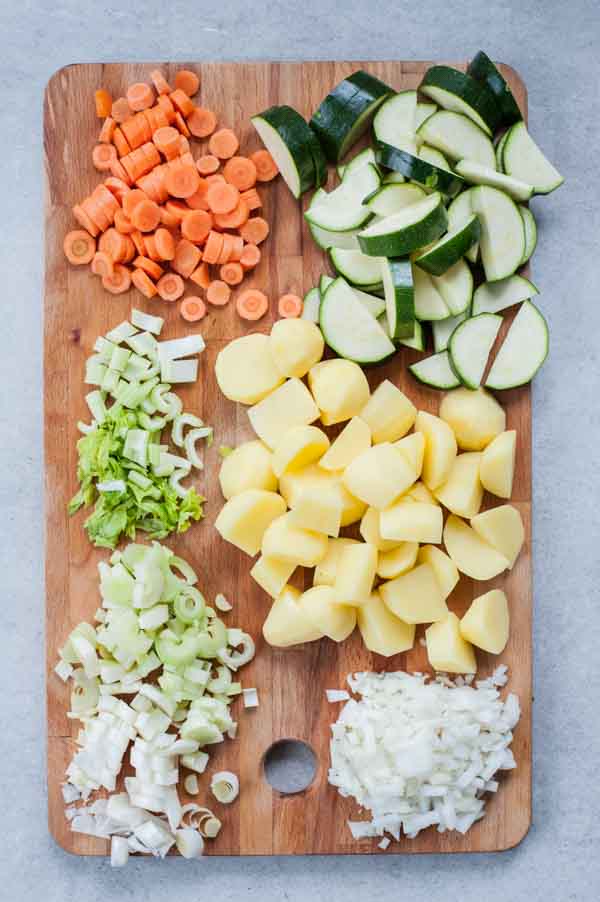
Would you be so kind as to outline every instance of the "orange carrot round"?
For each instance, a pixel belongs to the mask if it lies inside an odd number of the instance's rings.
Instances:
[[[116,148],[111,144],[102,143],[95,146],[92,153],[92,159],[94,167],[99,171],[106,171],[111,169],[111,162],[117,158]]]
[[[94,239],[87,231],[81,230],[72,230],[64,238],[63,246],[64,252],[69,262],[75,265],[81,265],[89,263],[94,257],[96,250],[96,243]]]
[[[186,203],[191,209],[208,211],[209,209],[207,198],[208,183],[206,179],[200,178],[200,183],[196,192],[186,199]]]
[[[244,270],[249,270],[255,268],[261,260],[261,253],[259,248],[252,244],[246,244],[240,256],[240,262]]]
[[[114,262],[110,256],[106,252],[98,251],[95,254],[91,262],[91,270],[93,274],[101,276],[111,276],[114,272]]]
[[[131,234],[135,228],[129,217],[125,214],[123,210],[118,210],[115,214],[114,224],[117,231],[122,234],[127,235]]]
[[[164,274],[164,271],[160,265],[154,261],[144,256],[139,256],[134,259],[133,264],[134,268],[141,269],[149,275],[152,279],[157,280]]]
[[[113,177],[117,178],[121,180],[128,186],[132,186],[132,181],[129,175],[119,160],[114,160],[111,164],[110,170]]]
[[[157,288],[146,272],[145,272],[140,268],[135,268],[131,276],[131,279],[134,286],[146,297],[150,299],[157,294]]]
[[[122,204],[125,194],[131,190],[127,184],[123,180],[113,176],[109,176],[104,182],[105,185],[116,198],[118,202]]]
[[[190,144],[188,139],[184,134],[180,134],[179,138],[179,142],[178,151],[181,157],[186,156],[190,153]],[[192,156],[192,163],[194,162]]]
[[[174,122],[177,128],[183,137],[189,138],[191,135],[191,133],[185,119],[180,112],[176,112],[174,118]]]
[[[226,184],[226,181],[224,177],[221,173],[215,173],[206,176],[207,186],[213,184]]]
[[[144,240],[145,256],[149,257],[152,261],[157,261],[162,259],[161,255],[157,249],[154,234],[147,233],[143,236]]]
[[[303,308],[303,300],[298,296],[288,292],[280,297],[278,303],[278,313],[283,318],[296,318],[301,316]]]
[[[187,117],[187,125],[191,134],[198,138],[205,138],[212,134],[215,130],[217,123],[217,118],[214,112],[210,109],[197,106]]]
[[[154,93],[152,88],[147,83],[139,82],[129,86],[126,93],[127,102],[132,110],[139,112],[149,108],[154,104]]]
[[[183,220],[181,226],[181,232],[183,237],[193,242],[198,243],[204,242],[212,227],[213,223],[212,216],[207,211],[197,210],[188,213]]]
[[[192,274],[202,259],[202,254],[195,244],[184,238],[177,243],[175,250],[175,254],[171,264],[173,270],[186,279]]]
[[[193,156],[189,150],[180,153],[180,161],[182,165],[188,165],[196,168],[196,163]],[[189,148],[189,143],[187,140],[186,143]]]
[[[152,139],[152,130],[147,119],[143,114],[138,112],[130,119],[121,124],[121,130],[127,141],[132,149],[136,149]]]
[[[177,198],[186,198],[191,196],[197,191],[200,184],[200,177],[197,170],[194,166],[185,165],[178,169],[168,171],[166,175],[166,186],[169,194]]]
[[[248,207],[249,211],[261,208],[262,206],[262,200],[256,188],[250,188],[239,195],[244,200]]]
[[[129,290],[131,283],[131,274],[129,268],[121,264],[115,264],[112,275],[102,277],[102,284],[111,294],[121,294]]]
[[[116,122],[111,116],[107,116],[103,123],[98,139],[99,142],[108,144],[112,143],[114,134],[116,127]]]
[[[239,199],[239,192],[237,188],[231,184],[214,182],[209,185],[207,192],[207,198],[208,204],[212,212],[216,214],[227,214],[232,212],[237,206]]]
[[[213,280],[207,288],[206,297],[209,303],[216,306],[224,306],[229,302],[231,295],[231,289],[224,281],[218,280]]]
[[[168,273],[162,277],[156,285],[159,296],[166,301],[174,301],[178,299],[183,295],[184,289],[184,284],[183,279],[179,275],[172,273]]]
[[[159,96],[159,102],[160,100],[160,95],[165,95],[171,93],[171,88],[166,80],[160,70],[153,70],[150,74],[150,78]]]
[[[254,321],[259,319],[264,316],[268,309],[268,299],[265,294],[255,289],[249,289],[239,294],[236,301],[236,310],[241,317],[247,320]]]
[[[194,111],[195,106],[190,97],[181,88],[176,88],[169,96],[172,103],[176,110],[184,117],[188,116]]]
[[[261,149],[250,155],[250,158],[255,165],[257,172],[257,180],[261,182],[269,181],[275,178],[279,171],[277,166],[270,153],[266,149]]]
[[[209,233],[206,241],[202,258],[206,263],[213,264],[217,263],[218,260],[223,247],[223,235],[220,233],[213,230]]]
[[[171,261],[175,255],[175,241],[172,234],[165,228],[158,228],[154,235],[154,239],[157,252],[162,260]]]
[[[255,164],[251,159],[241,156],[234,156],[226,162],[223,171],[226,181],[235,186],[240,192],[245,191],[251,188],[255,185],[257,177],[257,172]]]
[[[244,242],[240,235],[232,235],[231,237],[232,241],[230,259],[231,261],[238,262],[242,254],[244,246]]]
[[[269,233],[269,225],[266,220],[261,217],[253,217],[246,222],[240,229],[240,233],[246,243],[257,245],[266,239]]]
[[[131,217],[131,221],[135,228],[142,232],[151,232],[155,230],[159,224],[161,219],[160,207],[154,202],[150,200],[143,200],[134,207]]]
[[[117,150],[118,156],[122,158],[127,156],[131,153],[132,149],[123,132],[120,127],[116,127],[113,134],[113,142]]]
[[[201,298],[196,296],[188,296],[181,302],[180,309],[180,314],[182,318],[189,322],[193,322],[201,320],[206,315],[207,311],[206,306]]]
[[[161,207],[161,224],[166,227],[167,231],[169,229],[177,228],[181,220],[171,212],[164,207]]]
[[[112,106],[112,99],[110,93],[105,89],[102,88],[95,91],[94,96],[96,112],[97,117],[101,118],[105,118],[110,115]]]
[[[127,99],[124,97],[120,97],[112,103],[111,112],[112,118],[119,124],[125,121],[132,116],[132,110]]]
[[[249,211],[247,206],[240,196],[237,206],[229,213],[215,215],[215,224],[221,228],[228,229],[240,229],[247,222],[249,215]]]
[[[146,249],[146,242],[144,237],[141,232],[136,230],[131,233],[130,237],[139,256],[148,256]]]
[[[189,210],[187,204],[179,200],[173,200],[169,199],[165,204],[166,211],[177,218],[177,222],[181,223]]]
[[[208,264],[203,261],[194,271],[190,276],[189,279],[203,289],[207,289],[211,281]]]
[[[100,230],[99,229],[81,205],[75,205],[72,209],[73,214],[79,225],[89,233],[93,237],[97,236]]]
[[[209,151],[220,159],[228,159],[234,156],[239,148],[239,141],[236,135],[231,129],[224,128],[215,132],[211,137],[209,143]]]
[[[83,200],[82,201],[81,206],[100,231],[103,232],[110,227],[110,219],[99,203],[97,198],[93,194]]]
[[[169,97],[166,93],[160,93],[156,104],[161,110],[165,116],[168,124],[171,124],[175,118],[175,109]]]
[[[211,154],[204,154],[197,159],[196,164],[199,173],[204,176],[210,175],[216,172],[220,166],[220,162],[218,158]]]
[[[197,74],[190,70],[182,69],[177,72],[175,79],[175,88],[181,90],[189,97],[193,97],[198,91],[200,86],[200,80]]]
[[[220,279],[232,287],[241,283],[244,277],[244,272],[240,263],[236,262],[228,262],[220,266]]]

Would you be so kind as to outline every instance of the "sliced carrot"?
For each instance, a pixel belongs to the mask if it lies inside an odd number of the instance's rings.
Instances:
[[[89,233],[93,237],[97,236],[100,230],[96,225],[88,214],[81,205],[75,205],[72,209],[73,214],[79,225]]]
[[[270,153],[265,149],[261,149],[250,155],[250,158],[255,165],[257,172],[257,180],[261,182],[269,181],[275,178],[279,171],[277,166]]]
[[[186,215],[181,224],[181,233],[183,237],[195,243],[203,243],[206,239],[213,225],[213,219],[209,212],[199,210],[191,211]]]
[[[195,105],[188,95],[181,88],[177,88],[168,95],[175,108],[184,118],[188,116],[195,110]]]
[[[244,270],[249,270],[255,268],[261,260],[261,252],[259,248],[252,244],[246,244],[240,256],[240,262]]]
[[[239,148],[239,140],[233,131],[227,128],[223,128],[213,134],[210,139],[209,144],[209,152],[221,159],[228,159],[234,156]]]
[[[244,277],[244,271],[240,263],[236,262],[228,262],[220,266],[220,279],[232,287],[241,283]]]
[[[154,92],[151,86],[143,82],[138,82],[129,86],[126,93],[127,102],[132,110],[138,112],[148,109],[154,104]]]
[[[91,262],[91,270],[93,274],[101,276],[111,276],[114,272],[114,262],[110,256],[106,252],[98,251],[95,254]]]
[[[172,261],[175,256],[175,241],[172,234],[165,228],[158,228],[154,235],[154,240],[157,252],[162,260]]]
[[[81,206],[87,215],[97,228],[98,231],[104,232],[110,225],[110,220],[95,197],[92,195],[82,200]]]
[[[291,293],[280,296],[278,303],[278,313],[283,318],[296,318],[301,316],[303,309],[303,302],[300,297]]]
[[[134,207],[131,216],[131,221],[135,228],[143,233],[148,232],[152,232],[156,229],[160,222],[161,218],[160,208],[154,201],[148,200],[143,200]]]
[[[250,211],[261,208],[262,206],[262,201],[258,191],[256,188],[252,188],[241,193],[241,197],[246,203]]]
[[[200,210],[209,211],[207,196],[208,183],[205,179],[201,178],[199,188],[193,195],[186,199],[186,202],[189,207],[194,210]]]
[[[209,285],[206,292],[206,297],[209,303],[216,306],[224,306],[229,302],[231,295],[231,288],[224,281],[218,280],[214,280]]]
[[[96,243],[94,239],[87,231],[81,230],[73,230],[66,235],[63,242],[63,247],[65,255],[71,264],[78,265],[88,264],[94,257],[96,250]]]
[[[153,297],[157,294],[157,287],[144,270],[140,268],[135,268],[131,276],[131,280],[134,286],[144,295],[149,299]]]
[[[170,124],[174,121],[175,115],[175,109],[171,101],[167,95],[161,93],[158,98],[157,105],[162,111],[167,119],[167,123]]]
[[[130,236],[128,235],[124,235],[127,245],[127,250],[124,262],[129,263],[135,258],[136,254],[136,248]]]
[[[237,207],[239,200],[239,190],[234,186],[225,182],[223,183],[214,182],[209,185],[207,192],[207,198],[210,209],[216,214],[226,214],[230,213]]]
[[[138,112],[129,120],[122,124],[121,129],[131,148],[135,149],[152,140],[152,130],[147,118],[144,114]]]
[[[129,269],[125,266],[121,264],[115,264],[112,275],[102,277],[102,284],[108,291],[114,294],[120,294],[130,289],[131,284],[131,274]]]
[[[175,126],[177,127],[183,137],[189,138],[191,135],[190,131],[183,116],[182,116],[180,112],[176,112],[174,119]]]
[[[235,229],[240,229],[248,222],[249,212],[247,205],[240,197],[237,206],[232,212],[225,214],[219,214],[215,215],[215,222],[220,228]]]
[[[121,263],[125,262],[129,251],[128,239],[114,228],[110,227],[101,237],[98,246],[100,251],[107,254],[115,263]]]
[[[112,144],[102,143],[95,146],[92,153],[92,159],[94,167],[99,171],[110,171],[111,166],[111,162],[117,158],[117,152],[115,148]]]
[[[220,233],[213,230],[208,234],[202,257],[203,261],[210,264],[214,264],[217,263],[223,247],[223,235]]]
[[[214,173],[206,176],[206,180],[208,185],[213,184],[226,184],[226,181],[224,177],[221,173]]]
[[[127,140],[124,134],[120,128],[116,127],[113,134],[113,142],[117,150],[118,155],[122,158],[130,154],[132,149]]]
[[[144,176],[140,177],[136,182],[137,186],[147,194],[148,198],[158,204],[164,203],[169,197],[166,187],[164,173],[161,166],[159,166]]]
[[[181,223],[189,211],[187,204],[179,200],[168,200],[165,205],[166,211],[177,218],[178,223]]]
[[[111,112],[112,118],[119,124],[125,121],[132,116],[132,110],[127,99],[124,97],[120,97],[112,103]]]
[[[99,143],[112,143],[114,134],[116,127],[116,122],[112,117],[108,116],[105,120],[100,131],[98,139]]]
[[[210,109],[197,106],[187,117],[187,125],[192,135],[199,138],[205,138],[212,134],[215,130],[217,123],[217,118],[214,112]]]
[[[160,70],[153,70],[150,74],[150,78],[159,96],[159,102],[160,100],[160,95],[169,94],[172,90]]]
[[[157,104],[157,105],[144,111],[142,115],[144,116],[150,132],[150,136],[157,130],[160,128],[169,126],[171,119],[161,105]]]
[[[211,154],[204,154],[197,159],[196,164],[198,170],[201,175],[206,176],[215,173],[220,167],[220,162],[218,158]]]
[[[112,105],[112,98],[108,91],[102,88],[95,91],[94,96],[96,112],[97,117],[104,118],[110,116]]]
[[[188,240],[184,238],[177,243],[174,257],[171,263],[172,269],[186,279],[192,274],[202,259],[202,253],[196,246]]]
[[[124,182],[129,186],[133,184],[131,179],[129,175],[119,160],[114,160],[111,164],[110,170],[113,177],[120,179]]]
[[[204,289],[207,289],[211,281],[208,264],[203,261],[194,271],[190,276],[190,280]]]
[[[232,235],[232,245],[230,257],[230,261],[237,262],[240,260],[244,247],[244,242],[242,237],[238,235]]]
[[[255,185],[257,177],[257,171],[254,162],[249,158],[242,156],[235,156],[228,160],[223,169],[223,174],[227,182],[235,186],[240,192],[245,191],[251,188]]]
[[[186,159],[189,154],[191,157],[190,149],[190,144],[188,139],[185,135],[181,134],[179,144],[179,152],[180,156],[184,157],[185,155]],[[192,161],[193,163],[193,156]]]
[[[117,231],[122,234],[131,234],[135,229],[135,227],[123,210],[118,210],[115,214],[114,224]]]
[[[152,141],[147,141],[138,149],[141,151],[150,167],[150,171],[155,167],[161,165],[162,161],[158,150]]]
[[[233,240],[231,235],[227,233],[223,233],[223,246],[217,262],[219,265],[228,263],[230,259],[233,244]]]
[[[181,136],[177,129],[170,126],[166,126],[155,131],[153,135],[153,141],[158,150],[169,160],[179,155],[179,144]]]
[[[166,175],[166,184],[169,194],[177,198],[186,198],[191,196],[197,191],[200,184],[200,177],[196,168],[189,165],[184,165],[180,168],[174,170],[170,168]]]
[[[196,296],[189,296],[181,302],[180,309],[180,314],[186,321],[193,322],[200,320],[206,315],[207,309],[202,299]]]
[[[145,255],[154,261],[160,261],[162,258],[156,246],[155,235],[147,232],[144,236]]]
[[[127,193],[131,190],[124,180],[110,175],[104,182],[105,185],[121,204],[126,193]]]
[[[257,245],[264,241],[268,235],[270,230],[267,221],[261,217],[253,217],[246,222],[240,229],[240,233],[244,240],[248,243]]]
[[[141,256],[147,256],[146,245],[146,238],[149,236],[143,236],[141,232],[135,230],[130,236],[133,242],[137,252]]]
[[[94,190],[93,195],[100,203],[111,223],[114,221],[114,215],[120,207],[119,202],[114,195],[104,184],[99,184]]]
[[[164,273],[164,271],[160,265],[154,261],[144,256],[139,256],[134,259],[133,264],[134,268],[142,269],[146,273],[155,280],[158,280]]]
[[[157,291],[161,298],[166,301],[174,301],[178,299],[183,295],[184,289],[184,284],[183,279],[179,275],[172,273],[168,273],[162,276],[157,285]]]
[[[128,192],[128,193],[123,199],[123,212],[131,219],[134,208],[143,201],[148,200],[148,197],[144,191],[138,188],[134,188]]]
[[[188,165],[196,168],[196,162],[193,157],[193,156],[189,150],[181,152],[179,158],[182,165]]]
[[[236,300],[236,310],[241,317],[247,320],[254,321],[259,319],[268,311],[268,299],[264,293],[255,289],[249,289],[240,293]]]
[[[189,70],[182,69],[177,72],[175,79],[175,88],[182,91],[189,97],[193,97],[198,91],[200,86],[200,80],[197,74]]]
[[[167,230],[174,229],[178,227],[180,222],[179,218],[169,211],[168,211],[164,205],[161,209],[161,223]]]

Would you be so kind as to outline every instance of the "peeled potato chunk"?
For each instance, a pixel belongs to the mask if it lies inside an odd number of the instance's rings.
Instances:
[[[440,504],[432,493],[422,481],[418,481],[413,485],[403,497],[403,500],[411,500],[436,505]]]
[[[366,648],[371,652],[388,657],[411,650],[414,644],[415,626],[404,622],[392,614],[383,602],[378,592],[372,593],[367,602],[357,609],[357,623]]]
[[[319,362],[309,370],[309,386],[320,412],[323,424],[327,426],[350,419],[359,414],[369,400],[370,392],[367,380],[361,368],[354,362],[339,358]]]
[[[413,569],[380,586],[379,591],[384,602],[393,614],[406,622],[411,624],[428,623],[444,619],[448,611],[442,591],[432,567],[428,564],[420,564]]]
[[[323,633],[313,624],[299,606],[298,602],[301,595],[300,591],[288,584],[276,598],[263,625],[263,635],[267,643],[275,647],[288,647],[303,643],[317,640],[323,637]]]
[[[223,495],[227,500],[248,489],[261,489],[269,491],[276,491],[278,484],[272,465],[272,453],[263,442],[256,440],[243,443],[233,450],[222,462],[219,474],[219,479]]]
[[[284,377],[277,369],[271,353],[269,336],[258,333],[254,333],[235,339],[227,344],[218,354],[215,363],[215,375],[221,391],[228,399],[246,404],[255,404],[264,398],[284,381]]]
[[[256,489],[249,489],[232,497],[222,508],[215,522],[215,527],[222,537],[249,555],[254,556],[259,552],[265,531],[271,522],[285,513],[286,507],[284,499],[278,493]]]
[[[463,638],[485,651],[494,654],[500,654],[505,648],[509,638],[510,618],[507,598],[502,590],[494,589],[474,600],[460,622],[460,631]]]
[[[460,622],[454,613],[449,613],[444,620],[432,624],[425,632],[429,662],[435,671],[450,673],[475,673],[477,668],[475,652],[472,645],[462,637],[460,630]]]
[[[452,429],[459,447],[467,451],[482,451],[498,435],[506,429],[506,418],[504,410],[492,395],[481,387],[475,391],[464,388],[458,388],[446,394],[440,406],[439,415]]]
[[[402,542],[392,550],[379,552],[377,570],[377,575],[383,579],[387,580],[391,580],[412,569],[417,561],[417,557],[419,546],[417,542]]]
[[[320,466],[329,471],[336,471],[345,469],[355,458],[371,447],[371,431],[368,425],[358,417],[353,417],[340,433],[320,460]]]
[[[335,486],[324,489],[311,486],[301,491],[292,509],[289,513],[289,519],[293,526],[314,531],[333,537],[339,537],[342,505],[340,495]]]
[[[288,380],[264,399],[250,408],[248,414],[252,426],[258,437],[262,439],[269,448],[275,449],[288,431],[296,426],[308,425],[319,417],[319,412],[310,393],[302,381],[294,378]]]
[[[341,603],[355,606],[359,606],[367,601],[371,593],[376,572],[377,562],[377,549],[372,545],[365,543],[359,543],[347,546],[342,550],[338,564],[333,589],[336,598]]]
[[[302,611],[315,627],[326,636],[336,642],[344,641],[353,631],[356,625],[356,608],[337,603],[333,589],[325,584],[311,588],[303,593],[297,603]]]
[[[328,540],[324,535],[294,526],[289,513],[280,516],[272,521],[264,533],[261,550],[263,555],[307,567],[314,567],[322,560],[326,553]]]
[[[290,318],[277,320],[272,328],[269,339],[270,351],[276,367],[282,376],[302,378],[309,370],[313,366],[322,359],[324,348],[324,342],[321,331],[315,323],[298,318]]]
[[[416,474],[402,454],[389,443],[382,443],[367,450],[353,461],[345,470],[343,476],[344,486],[357,498],[378,510],[382,510],[391,504],[416,481]]]
[[[319,460],[329,447],[330,443],[328,436],[318,427],[306,425],[293,427],[284,434],[274,451],[272,464],[275,475],[279,478],[284,472],[301,469]]]
[[[388,380],[384,380],[377,387],[360,413],[360,417],[368,424],[371,430],[373,443],[378,444],[382,442],[393,442],[399,439],[407,433],[413,425],[417,414],[416,408],[400,389]]]
[[[439,418],[424,411],[419,411],[415,424],[415,431],[423,434],[425,442],[425,448],[421,479],[432,492],[446,481],[457,453],[457,443],[453,432],[449,425]]]
[[[386,539],[404,542],[422,542],[437,543],[441,542],[443,526],[443,518],[442,509],[436,505],[401,499],[397,503],[385,509],[380,515],[380,527],[381,535]]]
[[[449,556],[433,545],[423,545],[418,551],[417,559],[419,563],[427,563],[431,565],[437,578],[445,599],[449,596],[459,581],[459,574],[456,566]]]
[[[325,557],[319,563],[315,569],[313,585],[325,585],[332,586],[334,585],[340,558],[343,550],[346,546],[359,544],[358,540],[342,537],[330,539]]]
[[[360,520],[368,506],[350,494],[342,482],[341,473],[326,472],[318,465],[311,465],[301,470],[284,473],[280,480],[279,490],[290,508],[296,507],[299,496],[305,488],[314,486],[317,490],[326,491],[330,488],[334,488],[339,495],[341,503],[341,526],[345,527]]]
[[[364,541],[374,545],[379,552],[389,551],[395,548],[399,545],[399,541],[385,539],[381,536],[380,529],[380,512],[374,508],[370,507],[364,514],[360,524],[359,530]]]
[[[423,466],[425,446],[425,441],[423,433],[419,432],[415,432],[393,443],[393,446],[404,455],[410,465],[415,471],[418,478],[421,474]]]
[[[470,518],[474,516],[479,512],[483,497],[483,487],[481,483],[479,474],[480,470],[481,452],[464,452],[455,458],[446,481],[435,490],[436,497],[448,510],[459,516]]]
[[[471,526],[479,536],[499,553],[508,560],[509,570],[512,568],[524,544],[525,536],[523,523],[520,512],[511,505],[502,505],[477,515],[471,519]]]
[[[517,434],[515,430],[510,430],[501,433],[494,438],[482,453],[480,467],[480,479],[485,489],[498,497],[507,499],[511,498],[514,477]]]
[[[274,598],[278,596],[296,569],[296,565],[289,562],[267,557],[261,554],[250,571],[251,576],[265,592]]]
[[[450,515],[445,524],[443,536],[445,547],[450,557],[457,567],[459,571],[474,579],[481,580],[491,579],[498,575],[509,567],[509,560],[484,539],[463,520],[454,515]]]

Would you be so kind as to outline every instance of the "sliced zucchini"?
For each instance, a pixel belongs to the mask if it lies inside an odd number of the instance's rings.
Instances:
[[[430,248],[414,258],[414,262],[423,269],[436,276],[441,276],[462,258],[472,246],[478,242],[480,234],[480,224],[476,214],[471,214],[464,224],[460,226],[455,230],[449,232]]]
[[[373,132],[376,140],[407,150],[412,153],[416,152],[416,143],[415,139],[416,129],[417,91],[407,90],[387,98],[379,108],[373,120]]]
[[[440,106],[447,110],[463,114],[469,117],[478,127],[491,136],[500,123],[500,113],[494,96],[486,85],[482,84],[469,75],[447,66],[440,65],[431,67],[426,73],[419,87],[419,91],[429,97]]]
[[[309,126],[309,144],[311,153],[313,160],[315,177],[314,178],[315,187],[320,188],[326,183],[328,176],[327,160],[324,154],[320,143],[315,133]]]
[[[381,267],[379,259],[364,254],[359,250],[347,250],[333,247],[330,251],[330,257],[336,272],[354,285],[364,288],[381,283]]]
[[[461,114],[445,110],[440,110],[427,119],[419,129],[418,136],[425,142],[441,151],[454,162],[460,159],[469,159],[495,169],[495,155],[493,145],[487,134],[466,116]]]
[[[363,229],[358,236],[359,244],[364,253],[373,256],[381,256],[394,257],[403,256],[434,241],[443,234],[447,226],[447,216],[441,193],[436,192],[426,198],[405,208],[392,216],[386,217]]]
[[[450,317],[451,313],[429,274],[414,265],[412,270],[414,290],[415,316],[420,321],[437,321],[444,320]]]
[[[379,318],[385,311],[386,307],[386,303],[383,298],[370,294],[355,287],[351,287],[357,298],[374,318]],[[323,294],[329,286],[334,280],[331,276],[323,274],[320,279],[319,286],[319,291]]]
[[[333,247],[358,250],[358,243],[357,236],[359,229],[343,231],[330,231],[317,226],[307,220],[308,228],[314,241],[321,249],[328,250]],[[314,205],[318,205],[319,200],[323,200],[327,196],[327,192],[320,188],[313,194],[308,210]]]
[[[452,367],[464,386],[473,390],[479,387],[485,370],[489,355],[502,323],[502,317],[494,314],[485,313],[469,318],[457,326],[449,340],[448,351]]]
[[[474,291],[472,310],[474,316],[482,313],[497,313],[513,305],[533,297],[540,292],[530,280],[518,275],[514,275],[504,279],[493,282],[485,282]]]
[[[322,229],[329,231],[347,231],[361,226],[370,218],[371,212],[361,201],[379,187],[380,179],[377,169],[373,164],[368,163],[353,172],[350,177],[346,172],[344,179],[340,185],[330,193],[325,192],[319,199],[317,203],[311,205],[304,214],[308,222]]]
[[[480,246],[483,265],[487,281],[497,281],[513,274],[520,265],[525,251],[525,232],[522,218],[517,205],[504,192],[492,187],[482,186],[474,189],[471,203],[480,220],[481,228]]]
[[[438,108],[436,104],[432,103],[417,102],[417,105],[415,119],[415,131],[418,131],[422,124],[436,112],[437,112]]]
[[[419,158],[437,167],[445,170],[452,171],[452,168],[444,156],[440,151],[425,144],[422,144],[418,154]]]
[[[505,141],[508,134],[507,130],[500,138],[495,146],[495,151],[496,167],[499,172],[503,172],[503,162],[502,158]]]
[[[370,364],[379,362],[391,356],[396,350],[394,344],[386,334],[377,320],[365,308],[359,301],[346,281],[341,277],[334,280],[321,299],[320,312],[320,327],[326,344],[340,356],[362,364]]]
[[[519,180],[469,160],[461,160],[455,166],[455,171],[461,175],[468,183],[475,185],[486,185],[498,188],[503,191],[516,201],[526,201],[530,199],[533,193],[533,187]]]
[[[512,92],[506,81],[493,62],[483,51],[479,51],[470,63],[466,72],[477,81],[486,86],[496,99],[496,103],[500,112],[501,124],[509,125],[523,118],[520,110]]]
[[[403,183],[405,184],[385,184],[381,187],[368,198],[365,204],[373,214],[382,217],[390,216],[408,206],[426,198],[426,192],[418,185]]]
[[[525,234],[525,248],[524,255],[521,261],[521,265],[527,262],[531,257],[537,245],[537,227],[535,219],[530,209],[524,205],[519,205],[519,211],[522,216]]]
[[[425,331],[422,323],[415,319],[414,324],[414,334],[412,338],[399,339],[398,344],[421,352],[425,350]]]
[[[371,147],[368,147],[358,153],[343,166],[338,166],[338,175],[342,180],[346,177],[347,179],[352,178],[357,171],[369,163],[376,165],[375,152]]]
[[[382,184],[398,184],[406,182],[404,178],[401,173],[392,171],[384,175],[383,179]]]
[[[383,284],[385,296],[386,313],[390,338],[394,341],[403,338],[413,338],[415,317],[414,302],[414,289],[410,261],[406,259],[393,259],[385,258],[382,262]]]
[[[507,174],[533,185],[534,194],[547,194],[553,191],[563,183],[564,179],[556,169],[547,159],[529,134],[524,122],[519,122],[511,127],[506,136],[502,156],[504,170]]]
[[[418,381],[433,388],[444,390],[449,390],[459,387],[461,383],[451,366],[448,351],[444,350],[407,367],[409,370]]]
[[[456,316],[440,321],[432,322],[432,328],[434,348],[435,352],[440,352],[446,350],[451,336],[457,326],[469,317],[471,308],[467,308],[464,312]]]
[[[471,193],[473,189],[467,189],[453,199],[448,208],[448,231],[454,231],[466,222],[473,213],[471,202],[472,195]],[[477,242],[467,251],[465,255],[470,262],[476,263],[479,255],[479,243]]]
[[[283,178],[294,197],[298,198],[307,190],[315,185],[315,165],[312,150],[314,136],[304,118],[294,108],[285,106],[274,106],[251,118],[251,122],[276,163]]]
[[[379,141],[376,146],[376,155],[378,163],[387,168],[401,172],[404,177],[417,182],[427,188],[452,196],[458,193],[464,185],[464,180],[446,168],[441,168],[421,158],[396,147]]]
[[[431,276],[433,284],[442,297],[452,316],[462,313],[470,306],[473,294],[473,278],[470,268],[464,260],[460,259],[441,276]]]
[[[325,98],[310,120],[310,124],[317,135],[328,160],[335,163],[342,159],[350,148],[367,129],[378,107],[392,92],[391,88],[375,77],[362,70],[358,70],[340,82]]]
[[[542,365],[547,357],[549,345],[549,335],[547,323],[541,312],[530,300],[525,300],[521,306],[500,348],[492,366],[485,384],[488,388],[500,390],[514,388],[530,382]]]
[[[317,323],[319,322],[320,293],[318,288],[314,287],[305,294],[303,301],[303,308],[301,318]]]

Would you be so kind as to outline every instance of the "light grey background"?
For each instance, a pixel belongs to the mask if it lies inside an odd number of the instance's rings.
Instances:
[[[375,0],[305,0],[298,2],[219,0],[214,4],[168,0],[114,2],[0,0],[0,138],[2,321],[0,336],[0,575],[2,590],[0,732],[0,900],[67,900],[209,900],[327,898],[332,902],[369,898],[426,900],[563,902],[598,899],[599,857],[598,723],[600,616],[598,542],[600,536],[598,510],[600,420],[598,402],[598,335],[600,331],[599,100],[600,9],[597,0],[491,0],[398,2]],[[124,871],[112,872],[104,861],[69,857],[54,844],[46,829],[43,663],[41,297],[42,261],[41,113],[43,88],[51,73],[69,62],[136,59],[335,58],[461,59],[482,47],[521,72],[530,92],[530,128],[568,181],[557,193],[532,203],[541,234],[533,268],[552,331],[551,355],[534,388],[535,604],[534,828],[518,849],[499,855],[446,857],[308,858],[205,860],[198,863],[135,861]]]

